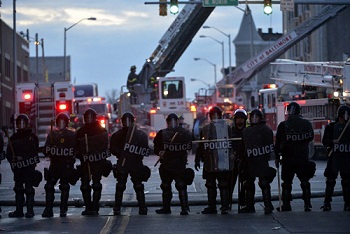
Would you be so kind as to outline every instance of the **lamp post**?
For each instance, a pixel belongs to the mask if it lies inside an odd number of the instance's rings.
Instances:
[[[68,28],[64,28],[64,58],[63,71],[64,79],[65,81],[67,77],[66,76],[66,38],[67,40],[66,36],[66,32],[73,27],[79,23],[84,20],[96,20],[96,18],[94,17],[90,17],[88,18],[84,18],[75,23],[69,27]]]
[[[202,60],[203,60],[210,64],[214,67],[214,78],[215,86],[216,88],[217,79],[216,64],[213,63],[204,58],[194,58],[195,61]]]
[[[208,86],[208,88],[210,88],[210,84],[207,83],[202,80],[194,78],[189,79],[193,82],[195,81],[199,81]]]
[[[229,55],[229,73],[233,72],[232,71],[231,58],[231,35],[229,34],[227,34],[215,27],[209,26],[203,26],[204,29],[208,28],[212,28],[219,32],[227,37],[228,37],[228,41]]]
[[[224,42],[222,42],[210,36],[202,35],[200,35],[200,38],[210,38],[218,43],[222,45],[222,67],[224,73]]]

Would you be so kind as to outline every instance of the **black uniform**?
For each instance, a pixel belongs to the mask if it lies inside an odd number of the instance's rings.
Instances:
[[[135,68],[131,68],[130,72],[128,76],[127,85],[127,87],[131,95],[130,96],[131,104],[135,104],[137,96],[135,92],[134,93],[133,85],[140,83],[138,75],[136,73],[136,66]]]
[[[163,202],[163,207],[155,212],[160,214],[171,213],[170,207],[172,196],[172,181],[175,180],[175,186],[178,191],[182,210],[180,214],[184,215],[188,214],[189,209],[188,204],[188,199],[186,177],[187,170],[186,172],[187,157],[188,155],[187,150],[191,150],[192,144],[192,135],[190,131],[179,126],[176,127],[163,129],[158,132],[154,140],[154,153],[159,156],[161,151],[166,151],[162,159],[160,159],[160,164],[159,171],[161,179],[162,198]]]
[[[310,211],[312,207],[310,202],[311,192],[309,180],[313,177],[315,170],[315,164],[309,161],[308,157],[309,151],[309,142],[313,140],[314,134],[311,123],[307,120],[302,119],[300,115],[289,115],[287,120],[280,123],[277,130],[276,137],[276,155],[282,155],[282,168],[281,177],[283,181],[282,186],[282,200],[283,202],[282,211],[290,211],[291,209],[290,202],[292,198],[291,193],[294,175],[296,174],[301,183],[300,185],[302,189],[303,193],[304,207],[305,211]]]
[[[203,127],[199,138],[207,142],[199,143],[195,158],[195,167],[198,168],[201,160],[203,163],[203,177],[206,181],[205,185],[207,189],[208,201],[208,207],[201,212],[204,214],[208,214],[217,213],[216,207],[217,185],[218,185],[220,191],[221,203],[220,209],[222,214],[227,214],[229,207],[230,179],[234,164],[233,147],[232,141],[227,139],[232,138],[232,129],[225,119],[215,119]]]
[[[257,176],[259,180],[259,187],[261,188],[265,207],[265,214],[269,214],[272,213],[273,207],[271,201],[271,197],[270,184],[273,180],[276,174],[276,170],[270,167],[269,166],[269,161],[272,153],[274,153],[273,134],[272,130],[266,125],[265,121],[261,121],[255,125],[251,125],[243,130],[243,140],[245,147],[245,153],[247,165],[247,172],[245,184],[246,192],[246,206],[243,210],[243,212],[252,213],[256,212],[255,211],[254,205],[255,187],[254,183]]]
[[[108,134],[105,128],[101,127],[97,121],[90,124],[86,124],[77,131],[77,158],[79,158],[81,162],[81,189],[84,202],[86,207],[82,214],[83,215],[97,215],[99,210],[99,203],[101,196],[102,186],[101,182],[102,175],[107,177],[111,170],[111,162],[106,158],[110,156],[109,148],[108,150],[109,144]],[[93,200],[91,200],[91,187],[93,190]],[[89,184],[92,179],[92,185]]]
[[[35,190],[33,186],[34,186],[35,182],[34,180],[36,171],[35,170],[36,164],[40,162],[38,155],[39,142],[37,136],[33,133],[31,129],[20,129],[10,137],[10,142],[7,148],[6,156],[11,166],[11,168],[14,174],[14,179],[15,183],[14,187],[16,204],[16,211],[9,213],[9,217],[23,217],[23,207],[25,200],[24,193],[26,196],[27,213],[24,215],[28,218],[34,217],[34,210],[33,212]]]
[[[147,174],[148,167],[143,165],[143,156],[149,156],[150,150],[148,146],[148,137],[143,131],[136,129],[136,124],[129,127],[124,127],[112,135],[110,143],[110,147],[111,153],[117,157],[118,161],[115,169],[117,182],[116,186],[115,203],[113,210],[115,215],[119,215],[121,209],[123,194],[126,188],[127,179],[129,174],[135,191],[139,207],[139,214],[143,215],[147,215],[147,209],[145,201],[145,198],[143,181],[147,181],[148,178],[145,178],[145,173]]]
[[[46,207],[42,215],[44,217],[53,217],[53,204],[55,197],[55,189],[54,187],[59,180],[60,185],[59,186],[61,193],[60,216],[65,218],[68,208],[68,202],[70,187],[69,180],[73,177],[75,158],[77,141],[76,136],[76,131],[72,128],[65,128],[61,130],[56,129],[49,133],[47,137],[46,143],[44,149],[44,155],[50,157],[50,167],[46,171],[45,175],[47,182],[45,186],[46,196]]]

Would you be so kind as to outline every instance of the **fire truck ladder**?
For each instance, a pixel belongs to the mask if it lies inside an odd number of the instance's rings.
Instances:
[[[323,8],[319,14],[310,18],[299,25],[290,32],[280,38],[273,44],[265,48],[256,55],[245,62],[238,67],[232,72],[228,76],[229,83],[232,83],[236,85],[236,88],[240,88],[247,81],[257,72],[264,68],[268,64],[280,56],[286,51],[298,42],[304,38],[312,32],[334,17],[343,10],[347,8],[347,5],[328,5]],[[223,79],[218,83],[225,83],[227,79]]]
[[[55,119],[55,109],[54,96],[52,84],[46,83],[42,83],[38,84],[38,97],[37,118],[37,133],[39,140],[39,147],[43,147],[45,144],[48,132],[50,131],[51,121],[51,120]]]

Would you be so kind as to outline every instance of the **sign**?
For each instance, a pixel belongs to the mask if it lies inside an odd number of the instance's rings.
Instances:
[[[238,0],[202,0],[202,6],[204,7],[208,7],[225,6],[238,6]]]
[[[281,0],[280,3],[280,10],[283,11],[292,11],[293,13],[294,9],[294,0]]]

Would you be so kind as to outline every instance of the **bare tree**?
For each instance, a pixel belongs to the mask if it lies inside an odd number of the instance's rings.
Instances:
[[[108,103],[113,104],[117,103],[117,101],[120,95],[120,91],[117,89],[111,89],[113,90],[108,90],[105,94],[106,98]]]

